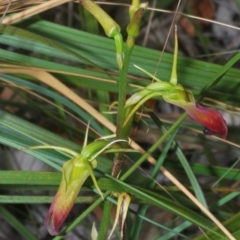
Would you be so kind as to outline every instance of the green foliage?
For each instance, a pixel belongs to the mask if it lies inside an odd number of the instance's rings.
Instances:
[[[1,69],[0,78],[2,87],[9,87],[26,100],[23,106],[13,102],[14,107],[32,109],[41,113],[63,129],[71,139],[66,139],[50,130],[26,120],[4,110],[0,110],[0,143],[6,146],[15,148],[28,153],[60,172],[64,162],[71,158],[69,154],[58,149],[29,149],[33,146],[46,145],[58,146],[80,152],[83,147],[84,131],[73,125],[67,119],[69,113],[86,124],[90,120],[92,131],[89,137],[92,142],[112,130],[101,122],[99,116],[85,110],[81,103],[70,98],[70,95],[59,92],[57,87],[50,87],[30,71],[48,72],[67,86],[97,104],[98,109],[105,111],[111,104],[111,94],[120,93],[122,107],[118,106],[117,129],[117,137],[126,139],[131,136],[123,131],[124,121],[124,105],[127,93],[133,94],[150,83],[145,74],[134,67],[134,63],[153,74],[159,58],[159,51],[137,46],[126,45],[127,51],[122,69],[116,64],[116,53],[114,40],[39,19],[30,19],[11,26],[0,26],[0,43],[6,47],[0,49],[0,61]],[[201,134],[183,136],[180,132],[187,128],[198,132],[199,126],[195,124],[182,123],[187,114],[181,115],[176,122],[164,123],[151,111],[147,120],[149,128],[159,131],[159,137],[145,153],[129,153],[129,157],[136,160],[132,166],[121,169],[120,179],[112,177],[111,172],[114,156],[110,152],[97,158],[98,163],[95,172],[99,187],[106,199],[103,208],[103,220],[99,230],[99,239],[105,239],[110,222],[111,204],[117,204],[112,192],[126,192],[132,196],[132,202],[139,204],[139,211],[129,210],[138,220],[132,223],[130,215],[126,223],[129,239],[137,239],[145,222],[156,227],[162,240],[178,236],[188,237],[182,232],[189,227],[201,228],[203,234],[195,239],[227,239],[225,235],[206,214],[199,210],[194,201],[182,193],[182,191],[172,183],[167,186],[161,186],[155,181],[160,171],[166,168],[175,174],[175,177],[194,193],[199,202],[212,212],[233,235],[237,240],[239,236],[239,215],[236,211],[239,192],[234,186],[230,193],[229,184],[233,184],[240,179],[239,170],[234,164],[230,167],[216,165],[213,158],[209,157],[209,165],[200,162],[188,163],[188,151],[177,144],[178,140],[201,145],[200,153],[222,149],[239,153],[239,147],[236,138],[239,134],[237,128],[230,129],[230,141],[226,142],[218,138],[207,139]],[[240,70],[231,67],[240,59],[240,52],[222,66],[185,57],[178,56],[177,66],[178,82],[193,93],[199,100],[206,96],[222,102],[224,108],[233,108],[240,99],[239,80]],[[59,172],[28,172],[9,169],[0,173],[0,189],[19,190],[21,194],[0,196],[1,203],[33,204],[50,203],[54,199],[43,192],[40,196],[28,196],[25,190],[57,190],[62,176]],[[78,197],[77,202],[86,203],[90,205],[54,239],[62,239],[66,234],[77,226],[97,207],[102,205],[102,200],[92,182],[88,179],[84,185],[87,194],[83,197]],[[3,204],[0,209],[0,216],[17,230],[26,239],[37,239]],[[165,82],[170,80],[173,54],[162,53],[159,78]],[[168,222],[157,222],[147,215],[147,211],[152,205],[172,215],[172,220]],[[155,167],[151,168],[150,176],[140,174],[136,171],[149,156],[155,154],[160,145],[162,150],[156,158]],[[199,183],[199,177],[211,178],[218,183],[219,187]],[[115,116],[107,116],[108,121],[115,125]],[[40,101],[32,94],[36,94],[46,100]],[[140,30],[134,25],[134,33]],[[78,89],[87,89],[87,94]],[[15,51],[9,51],[10,47],[14,47]],[[58,103],[54,105],[48,103],[46,99],[52,103]],[[96,32],[96,22],[93,27]],[[118,156],[123,157],[122,152]],[[118,83],[124,80],[123,84]]]

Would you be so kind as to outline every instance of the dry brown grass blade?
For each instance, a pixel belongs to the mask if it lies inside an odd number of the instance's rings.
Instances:
[[[15,23],[22,20],[30,17],[37,14],[52,8],[63,4],[68,2],[72,0],[50,0],[52,1],[47,1],[43,3],[29,8],[25,10],[8,17],[5,17],[2,22],[2,23],[7,25]]]
[[[36,4],[38,4],[44,1],[47,1],[45,0],[37,0],[39,1],[33,0],[1,0],[0,3],[0,14],[3,14],[6,10],[8,8],[8,11],[6,12],[10,12],[17,11],[17,10],[29,5]],[[9,6],[9,8],[7,7]]]
[[[116,132],[116,126],[111,122],[84,100],[70,89],[57,79],[49,73],[45,71],[18,68],[12,69],[14,68],[4,68],[0,70],[3,73],[20,73],[24,74],[29,75],[37,79],[41,82],[51,87],[59,92],[65,96],[94,117],[96,119],[104,126],[114,133]],[[161,167],[160,169],[167,178],[174,184],[193,202],[198,206],[200,210],[206,214],[222,231],[230,240],[236,240],[233,235],[229,232],[215,216],[199,202],[193,194],[182,184],[165,168]],[[145,150],[140,147],[137,143],[130,139],[130,143],[132,148],[144,154]],[[149,155],[148,160],[151,164],[155,164],[156,160],[151,156]]]

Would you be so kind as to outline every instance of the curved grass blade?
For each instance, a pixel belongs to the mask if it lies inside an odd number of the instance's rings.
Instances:
[[[75,58],[75,60],[80,60],[91,65],[95,67],[99,70],[102,71],[102,69],[95,64],[79,54],[52,40],[41,36],[22,29],[12,26],[8,26],[0,25],[0,31],[1,35],[0,42],[8,45],[25,49],[32,51],[41,53],[46,54],[51,54],[50,56],[60,57],[65,58],[70,55],[71,56]],[[59,51],[57,53],[56,50],[57,50]],[[54,48],[55,50],[54,52],[53,50]]]
[[[37,238],[29,231],[27,229],[18,219],[14,216],[2,205],[0,205],[0,213],[1,217],[5,219],[12,227],[24,237],[24,239],[31,240],[36,240],[39,238]]]

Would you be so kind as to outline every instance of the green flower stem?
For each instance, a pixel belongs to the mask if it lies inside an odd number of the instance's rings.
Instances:
[[[117,122],[117,126],[116,135],[117,139],[126,139],[129,137],[127,136],[123,136],[123,127],[125,118],[124,113],[125,112],[124,107],[126,99],[127,85],[127,75],[129,64],[130,59],[133,48],[134,47],[129,48],[127,47],[125,52],[125,56],[124,60],[123,67],[120,71],[120,77],[118,87],[118,105]]]
[[[124,111],[124,106],[126,99],[127,77],[127,75],[131,54],[135,44],[135,37],[138,36],[139,32],[140,24],[143,14],[144,10],[144,8],[139,8],[140,3],[139,0],[133,0],[131,6],[138,9],[134,11],[134,13],[132,17],[130,16],[131,19],[129,25],[128,24],[127,29],[128,37],[126,43],[126,48],[125,57],[124,61],[123,68],[120,72],[119,92],[118,105],[117,126],[117,130],[116,134],[117,138],[122,139],[128,139],[130,130],[129,126],[126,128],[129,128],[129,131],[123,131],[124,125],[124,119],[126,115]],[[145,7],[148,5],[144,5]]]
[[[133,46],[129,48],[128,45],[125,52],[125,59],[124,57],[123,67],[120,71],[120,77],[118,87],[118,105],[117,120],[116,127],[117,125],[116,134],[116,138],[119,139],[123,139],[127,140],[129,136],[129,132],[124,131],[125,111],[124,107],[126,99],[127,78],[127,75],[129,64],[130,59],[133,48]],[[117,153],[115,156],[113,165],[112,170],[112,176],[116,177],[118,176],[122,166],[124,159],[124,153]],[[122,149],[127,147],[127,143],[122,141],[121,145]]]
[[[116,135],[117,139],[123,139],[127,140],[128,139],[132,123],[132,118],[125,127],[124,124],[126,113],[124,107],[126,99],[127,80],[127,76],[128,70],[131,54],[135,44],[135,38],[139,33],[140,23],[143,15],[144,9],[148,6],[144,3],[143,8],[138,8],[140,3],[139,0],[132,0],[132,6],[139,9],[132,10],[133,17],[130,13],[130,22],[127,28],[128,37],[126,43],[126,47],[125,56],[122,69],[120,69],[120,74],[118,94],[118,101],[117,126]],[[122,165],[124,161],[124,153],[118,153],[115,157],[112,170],[112,176],[118,177]],[[128,143],[121,143],[121,148],[126,148]]]

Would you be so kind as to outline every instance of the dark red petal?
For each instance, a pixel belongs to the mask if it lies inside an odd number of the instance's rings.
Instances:
[[[191,104],[190,106],[184,107],[188,114],[195,120],[201,124],[205,127],[205,131],[204,132],[208,134],[215,134],[220,135],[224,138],[226,138],[228,130],[226,123],[222,116],[218,111],[211,109],[207,109],[198,104]]]
[[[60,228],[65,221],[69,214],[73,204],[70,205],[62,203],[62,201],[59,202],[59,196],[56,195],[51,205],[45,220],[44,222],[47,229],[50,235],[54,236],[58,235]]]

